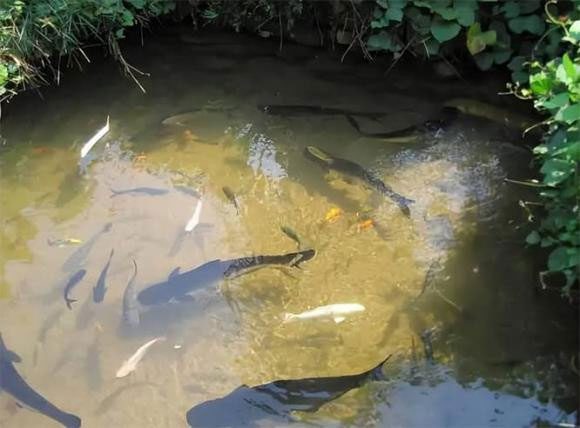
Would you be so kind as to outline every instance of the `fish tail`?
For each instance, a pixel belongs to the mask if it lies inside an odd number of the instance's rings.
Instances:
[[[77,302],[77,300],[75,299],[71,299],[67,298],[66,300],[66,304],[69,310],[72,310],[72,303]]]
[[[362,134],[360,127],[358,123],[352,116],[348,115],[345,116],[345,117],[352,127],[360,134]]]
[[[371,369],[370,373],[370,380],[378,381],[387,380],[387,379],[383,371],[383,367],[390,358],[391,358],[392,354],[389,354],[383,361],[378,364],[375,368]]]
[[[292,321],[296,319],[296,315],[291,313],[284,313],[283,318],[283,323],[287,323]]]
[[[111,192],[110,198],[112,198],[121,194],[122,193],[121,191],[117,191],[111,188],[109,189]]]

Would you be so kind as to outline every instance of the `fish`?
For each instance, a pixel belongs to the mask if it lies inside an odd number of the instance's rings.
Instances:
[[[199,199],[193,214],[191,218],[186,225],[184,229],[186,232],[190,232],[194,230],[194,229],[199,223],[200,218],[203,205],[202,206],[202,201],[203,200]]]
[[[258,110],[270,115],[291,117],[308,116],[355,116],[376,119],[381,118],[387,114],[384,112],[373,112],[355,111],[337,108],[311,105],[258,105]]]
[[[130,327],[134,327],[139,325],[140,321],[139,307],[138,306],[136,284],[135,282],[137,274],[137,264],[133,259],[134,272],[127,285],[123,297],[123,322]]]
[[[126,189],[122,190],[118,190],[110,189],[112,193],[111,197],[128,194],[143,194],[151,196],[156,196],[168,194],[170,190],[160,188],[144,187],[137,187],[135,188]]]
[[[112,227],[112,223],[109,222],[99,231],[94,234],[90,239],[85,242],[85,244],[80,247],[71,254],[63,264],[61,270],[64,272],[69,272],[71,271],[80,265],[82,265],[85,260],[98,239],[101,235],[110,231]]]
[[[107,120],[106,125],[99,130],[93,137],[85,143],[81,149],[80,156],[82,158],[84,158],[98,141],[106,134],[109,132],[110,128],[109,120],[109,116],[107,116]]]
[[[372,133],[363,131],[358,123],[352,115],[347,115],[346,118],[350,125],[363,137],[381,139],[391,143],[412,143],[416,142],[427,133],[435,133],[446,128],[456,119],[458,111],[456,109],[444,107],[437,118],[430,119],[421,123],[409,126],[405,128],[393,131]]]
[[[114,252],[114,249],[112,249],[107,262],[100,274],[96,285],[93,289],[93,300],[95,303],[99,303],[103,301],[107,290],[106,283],[106,278]]]
[[[324,167],[346,175],[346,176],[359,179],[365,184],[391,200],[396,204],[405,216],[410,217],[410,210],[409,205],[416,202],[399,194],[381,180],[359,165],[349,160],[339,158],[335,157],[319,148],[312,146],[307,146],[304,152],[306,157]]]
[[[87,272],[85,269],[81,269],[75,273],[69,280],[65,287],[64,292],[64,299],[68,308],[72,310],[72,303],[78,301],[75,299],[71,299],[68,295],[71,290],[83,279]]]
[[[6,347],[1,334],[0,335],[0,391],[4,391],[12,397],[21,405],[38,412],[58,422],[68,428],[77,428],[81,426],[81,420],[78,416],[65,412],[58,408],[37,392],[22,378],[15,368],[13,363],[19,361],[18,357]]]
[[[366,309],[363,305],[356,303],[341,303],[337,304],[334,304],[323,306],[297,314],[289,313],[284,314],[283,321],[285,323],[297,320],[305,320],[327,318],[333,319],[336,324],[343,322],[346,318],[346,315],[363,311]]]
[[[116,377],[119,378],[125,377],[135,370],[137,366],[144,356],[150,347],[157,342],[165,340],[165,337],[159,337],[149,341],[137,349],[137,350],[129,359],[125,361],[116,373]]]
[[[185,126],[187,123],[196,118],[201,109],[196,109],[183,113],[171,116],[163,120],[161,123],[166,126]]]
[[[314,248],[302,251],[280,255],[263,255],[226,260],[217,259],[206,263],[182,274],[179,270],[174,270],[166,281],[154,284],[140,291],[137,296],[138,302],[145,307],[169,303],[175,301],[189,300],[189,295],[194,291],[215,285],[223,280],[237,276],[257,268],[269,265],[284,265],[294,267],[299,267],[301,263],[312,259],[316,253]]]
[[[104,413],[108,411],[114,403],[115,400],[126,391],[132,389],[144,386],[149,386],[158,389],[160,388],[159,385],[152,383],[143,381],[141,382],[137,382],[131,383],[121,386],[114,391],[102,400],[99,404],[94,413],[99,415]]]
[[[186,194],[186,195],[195,197],[199,199],[201,198],[201,193],[194,189],[188,186],[184,185],[174,185],[173,187],[180,192]]]
[[[259,427],[264,419],[285,425],[294,419],[292,412],[315,412],[324,405],[342,396],[351,390],[362,387],[369,382],[387,380],[383,372],[383,367],[391,355],[369,370],[353,375],[284,380],[279,380],[251,387],[244,384],[223,397],[203,402],[189,409],[186,414],[186,419],[189,426],[193,428],[200,427],[208,428],[237,427]]]
[[[75,245],[81,244],[83,241],[79,239],[74,238],[56,239],[48,238],[47,241],[48,245],[52,247],[57,246],[57,247],[61,247]]]
[[[342,211],[340,208],[336,207],[332,207],[325,215],[325,221],[329,223],[333,223],[334,222],[342,215]]]
[[[240,210],[236,195],[234,193],[231,188],[227,187],[229,186],[224,186],[222,189],[223,193],[225,194],[228,199],[234,206],[238,215],[240,214]]]
[[[296,242],[296,243],[299,249],[300,248],[302,244],[300,239],[296,232],[294,230],[287,226],[281,226],[281,231],[287,236],[291,239]]]

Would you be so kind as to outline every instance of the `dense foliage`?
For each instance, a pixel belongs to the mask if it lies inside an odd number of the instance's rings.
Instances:
[[[484,0],[338,0],[325,2],[257,0],[192,0],[180,3],[172,0],[4,0],[0,6],[0,101],[14,94],[17,90],[43,82],[49,75],[59,81],[61,60],[81,62],[88,59],[84,49],[87,43],[106,45],[131,77],[133,69],[123,58],[117,40],[124,37],[126,29],[136,24],[144,25],[149,18],[165,14],[176,7],[189,9],[195,25],[211,24],[264,34],[287,37],[298,22],[316,28],[322,42],[333,45],[335,41],[347,45],[346,53],[356,44],[369,58],[372,52],[392,54],[395,61],[403,55],[409,54],[426,59],[440,58],[451,66],[471,62],[483,71],[495,66],[507,66],[512,72],[511,91],[519,97],[532,99],[536,108],[547,117],[540,125],[546,128],[545,139],[535,150],[543,178],[543,183],[536,183],[546,212],[537,228],[528,235],[527,242],[551,249],[543,281],[548,273],[559,272],[566,276],[566,292],[578,278],[580,259],[579,191],[578,162],[580,158],[580,54],[580,3],[561,0]]]
[[[552,14],[548,16],[553,32],[561,35],[566,52],[546,62],[534,61],[530,64],[531,71],[529,89],[525,88],[519,91],[521,95],[533,98],[535,107],[539,110],[548,114],[545,124],[549,127],[543,143],[534,148],[534,152],[540,161],[543,183],[540,194],[544,202],[547,214],[542,220],[539,229],[529,234],[526,242],[533,244],[539,244],[544,247],[553,247],[548,260],[548,272],[563,272],[567,280],[564,290],[567,291],[578,278],[580,262],[580,181],[578,163],[580,159],[580,5],[577,5],[573,14],[556,18]]]
[[[35,85],[46,80],[46,71],[50,70],[57,82],[60,78],[60,67],[62,58],[80,63],[89,59],[83,49],[83,44],[89,41],[107,45],[117,58],[123,59],[116,40],[123,38],[125,29],[138,23],[143,25],[149,17],[166,13],[174,7],[174,3],[161,0],[3,0],[0,9],[0,100],[8,98],[23,87]],[[128,64],[124,63],[127,72],[131,72]]]

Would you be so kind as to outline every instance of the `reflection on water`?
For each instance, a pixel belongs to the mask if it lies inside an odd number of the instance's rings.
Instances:
[[[343,116],[269,116],[258,110],[259,103],[321,105],[387,114],[379,122],[386,132],[431,114],[446,97],[467,90],[463,84],[416,84],[412,73],[392,71],[387,83],[373,67],[340,65],[322,53],[303,49],[299,63],[274,56],[275,46],[255,42],[210,44],[171,44],[156,40],[133,54],[134,63],[151,72],[147,96],[137,92],[111,64],[95,65],[94,72],[71,76],[62,88],[49,89],[44,101],[22,95],[12,108],[2,132],[8,143],[0,149],[0,323],[5,342],[24,359],[17,368],[27,381],[57,405],[82,417],[84,426],[181,426],[190,407],[229,394],[242,384],[259,385],[275,380],[349,375],[366,371],[389,354],[395,355],[386,368],[387,380],[368,383],[308,414],[292,412],[291,419],[328,426],[352,425],[445,426],[521,426],[538,420],[573,421],[577,394],[571,362],[577,352],[575,313],[560,303],[535,296],[532,260],[520,244],[525,216],[512,208],[523,194],[503,183],[505,176],[518,176],[522,154],[491,124],[462,119],[442,134],[413,145],[390,145],[358,136]],[[281,226],[293,229],[304,246],[316,248],[316,257],[297,268],[263,268],[195,292],[192,299],[142,310],[140,327],[129,332],[121,327],[123,294],[137,262],[137,289],[165,281],[178,266],[183,273],[211,260],[291,253],[298,245],[281,232]],[[303,156],[305,146],[315,146],[365,167],[414,203],[409,219],[389,200],[349,180],[327,172]],[[299,313],[332,303],[360,303],[366,310],[339,323],[316,320],[282,323],[284,313]],[[9,410],[7,394],[2,395],[1,426],[49,426],[50,420],[24,410]],[[160,334],[169,339],[151,348],[130,376],[117,380],[114,373],[139,346]],[[112,130],[92,151],[87,165],[78,166],[79,149],[109,114]],[[70,276],[81,268],[88,272],[70,293],[78,302],[68,311],[62,293]],[[107,274],[104,301],[93,301],[93,290],[113,248],[114,254]],[[199,225],[191,233],[184,230],[201,196],[204,202]],[[258,415],[265,426],[280,426],[281,421],[265,411]],[[56,239],[83,241],[76,245],[48,245]],[[234,195],[240,211],[223,191],[226,186]],[[426,330],[432,331],[429,345],[420,341]],[[424,357],[425,346],[433,347],[432,361]]]

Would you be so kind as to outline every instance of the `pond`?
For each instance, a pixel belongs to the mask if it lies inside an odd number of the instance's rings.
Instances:
[[[385,75],[385,68],[337,58],[319,50],[277,43],[224,34],[170,35],[147,40],[144,47],[126,47],[128,60],[151,77],[139,77],[148,93],[140,93],[111,60],[92,64],[82,73],[65,71],[61,86],[18,97],[3,118],[0,158],[0,331],[7,348],[23,360],[13,366],[29,385],[62,410],[80,416],[83,426],[161,427],[186,425],[186,412],[198,405],[194,426],[486,426],[509,427],[547,423],[574,424],[578,399],[578,314],[557,297],[536,292],[536,259],[523,245],[528,217],[517,201],[533,198],[526,188],[506,182],[504,178],[525,179],[531,157],[514,136],[497,124],[464,117],[411,143],[396,144],[360,135],[345,115],[314,109],[264,110],[263,106],[321,106],[358,112],[381,112],[377,117],[356,116],[360,126],[369,132],[397,130],[433,117],[447,99],[460,96],[492,101],[501,88],[497,81],[448,83],[402,64]],[[309,146],[354,163],[410,201],[408,217],[386,194],[322,166],[304,154]],[[0,426],[60,426],[44,415],[14,406],[8,393],[0,394]],[[246,389],[273,381],[331,377],[317,390],[315,380],[299,383],[300,391],[271,392],[285,383]],[[156,338],[131,374],[117,378],[118,369],[139,347]],[[127,287],[134,276],[138,323],[126,323]],[[110,130],[81,161],[80,148],[110,117]],[[309,310],[343,303],[356,304],[331,315]],[[370,370],[390,355],[382,369],[353,383],[346,377]],[[66,284],[82,268],[87,272],[68,292],[70,310],[63,297]],[[274,405],[251,398],[256,391],[266,391]],[[235,263],[205,263],[250,257]]]

